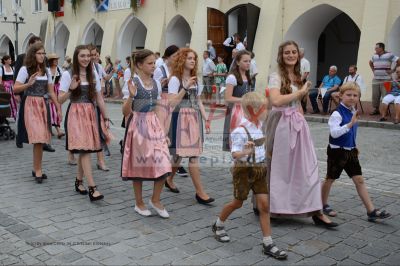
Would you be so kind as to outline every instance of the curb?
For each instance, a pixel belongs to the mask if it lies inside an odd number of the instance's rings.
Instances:
[[[380,128],[387,129],[400,130],[400,124],[394,124],[390,122],[382,122],[363,120],[359,120],[358,123],[359,126],[363,127]],[[320,117],[308,115],[305,115],[305,117],[306,121],[311,122],[328,123],[328,117]],[[118,104],[122,104],[123,101],[120,99],[105,99],[106,104],[107,103]],[[225,113],[225,109],[222,109],[218,108],[216,109],[215,110],[215,114],[221,114]],[[211,109],[207,106],[205,106],[206,111],[210,112],[208,111]]]

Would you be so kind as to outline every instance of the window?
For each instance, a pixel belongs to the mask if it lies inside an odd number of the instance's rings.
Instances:
[[[41,12],[42,10],[42,0],[34,0],[34,12]]]
[[[0,0],[0,16],[4,15],[3,14],[3,2],[4,1]]]

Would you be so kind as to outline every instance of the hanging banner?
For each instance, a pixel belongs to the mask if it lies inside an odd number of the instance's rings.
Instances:
[[[109,11],[125,9],[130,9],[131,7],[131,0],[108,0],[109,3],[108,8]]]
[[[96,12],[107,12],[109,9],[109,0],[102,0],[98,1],[98,4],[96,4]]]
[[[55,13],[55,17],[63,17],[64,15],[64,0],[60,0],[60,11],[56,12]]]

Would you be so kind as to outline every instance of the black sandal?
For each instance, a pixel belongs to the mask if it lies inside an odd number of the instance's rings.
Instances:
[[[47,175],[42,173],[42,179],[47,179]],[[35,171],[32,171],[32,177],[36,177]]]
[[[336,217],[337,215],[336,211],[333,210],[330,205],[327,204],[323,206],[323,213],[328,216],[332,217]]]
[[[268,255],[274,258],[279,260],[283,260],[287,259],[287,254],[285,251],[281,250],[273,243],[267,246],[263,243],[263,250],[262,250],[265,255]]]
[[[90,201],[95,201],[100,200],[104,198],[104,195],[100,194],[99,196],[93,196],[94,192],[97,190],[97,186],[88,186],[89,190],[89,195]]]
[[[81,184],[83,187],[83,180],[80,180],[76,178],[75,183],[75,189],[77,193],[78,191],[81,195],[85,195],[89,192],[85,189],[81,190],[79,187]]]
[[[229,237],[225,231],[224,226],[217,226],[215,221],[212,227],[212,231],[214,232],[214,236],[216,240],[220,242],[225,243],[230,241]],[[217,231],[223,231],[222,233],[218,234],[217,235]]]
[[[371,213],[367,213],[368,219],[369,220],[367,221],[374,222],[379,219],[383,219],[388,218],[392,215],[384,210],[380,211],[379,209],[374,209]]]

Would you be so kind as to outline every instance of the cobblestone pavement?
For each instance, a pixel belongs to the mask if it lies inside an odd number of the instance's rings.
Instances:
[[[370,194],[376,206],[385,208],[393,214],[393,218],[381,223],[366,222],[366,213],[349,178],[343,176],[335,185],[331,193],[331,204],[339,213],[337,221],[341,225],[335,230],[328,230],[314,226],[311,219],[276,219],[272,221],[274,241],[289,251],[288,261],[279,262],[261,254],[261,235],[257,219],[252,212],[250,202],[246,202],[242,208],[234,213],[226,223],[232,242],[224,244],[217,242],[213,237],[210,226],[223,205],[232,198],[232,186],[229,171],[229,154],[221,152],[217,133],[222,127],[222,119],[212,123],[212,130],[216,133],[206,136],[206,148],[202,161],[201,173],[203,181],[210,195],[216,198],[216,203],[209,207],[196,204],[194,197],[194,191],[190,178],[175,177],[176,183],[182,193],[176,194],[163,191],[162,200],[172,216],[167,221],[157,217],[142,218],[133,211],[133,194],[130,182],[124,182],[119,178],[120,160],[118,141],[124,134],[119,127],[121,106],[113,104],[107,104],[114,122],[113,131],[116,137],[110,148],[112,155],[106,159],[111,172],[93,171],[99,190],[106,196],[103,201],[91,203],[87,196],[78,195],[73,188],[76,167],[67,165],[64,141],[52,138],[56,153],[45,153],[43,167],[49,178],[40,185],[36,184],[30,174],[32,163],[32,147],[25,145],[23,149],[17,149],[13,141],[0,141],[0,264],[11,264],[86,265],[105,264],[109,265],[204,264],[232,265],[253,264],[346,265],[369,264],[398,264],[400,245],[400,168],[398,147],[400,136],[400,131],[374,128],[360,128],[358,141],[361,153],[360,157]],[[325,175],[326,167],[327,124],[309,123],[318,155],[321,177]],[[144,192],[146,203],[151,193],[151,183],[145,183]]]

